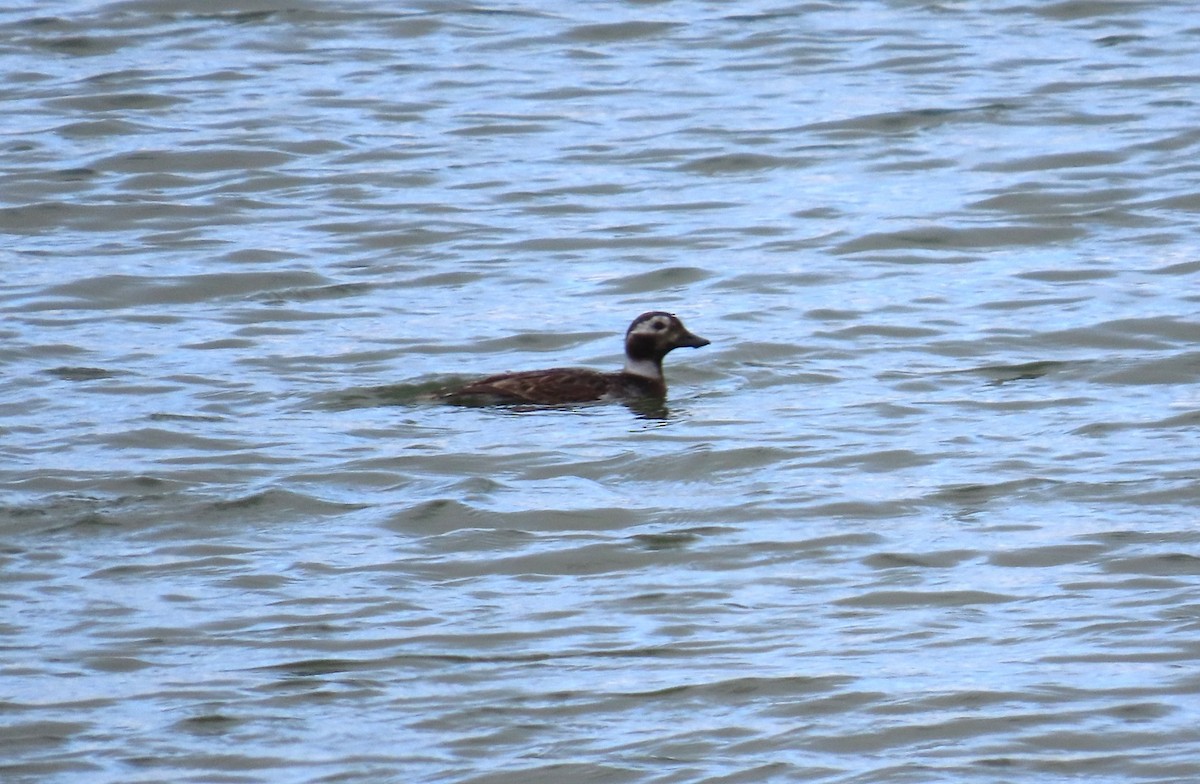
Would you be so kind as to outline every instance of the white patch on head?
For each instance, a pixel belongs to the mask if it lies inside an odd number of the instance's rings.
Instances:
[[[631,332],[630,334],[641,334],[658,335],[669,331],[672,325],[672,320],[670,316],[663,314],[659,314],[638,323]]]

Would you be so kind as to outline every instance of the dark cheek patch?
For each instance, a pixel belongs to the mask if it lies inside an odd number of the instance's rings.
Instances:
[[[656,358],[656,342],[653,336],[643,335],[631,335],[627,343],[627,354],[632,358],[638,360],[647,360]]]

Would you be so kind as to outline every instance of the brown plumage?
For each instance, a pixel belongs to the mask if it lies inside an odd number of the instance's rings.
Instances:
[[[564,368],[504,373],[473,381],[459,388],[445,392],[440,397],[448,402],[479,405],[494,404],[520,404],[553,405],[609,400],[624,400],[666,397],[666,386],[662,371],[662,361],[666,354],[678,347],[700,348],[711,342],[688,331],[677,317],[667,312],[653,311],[638,316],[626,331],[625,344],[626,362],[623,370],[611,374],[588,369]]]

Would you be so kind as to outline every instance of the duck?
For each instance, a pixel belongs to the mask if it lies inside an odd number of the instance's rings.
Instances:
[[[650,311],[636,317],[625,332],[625,365],[619,372],[604,372],[583,368],[560,368],[503,373],[482,378],[442,393],[439,397],[446,402],[470,405],[563,405],[609,401],[663,400],[668,390],[662,370],[663,357],[678,347],[699,348],[709,345],[711,341],[690,332],[676,315],[662,311]]]

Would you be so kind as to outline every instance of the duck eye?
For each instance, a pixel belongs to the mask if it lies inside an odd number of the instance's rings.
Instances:
[[[655,331],[660,331],[665,330],[667,326],[664,322],[660,321],[655,321],[652,326]]]

